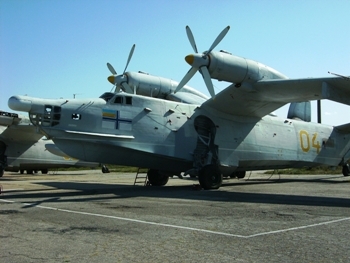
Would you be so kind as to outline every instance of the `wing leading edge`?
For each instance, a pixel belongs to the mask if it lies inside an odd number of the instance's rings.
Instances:
[[[350,105],[350,80],[343,78],[329,77],[325,78],[285,79],[277,80],[272,80],[260,81],[252,84],[244,83],[238,88],[233,84],[216,95],[215,99],[210,99],[203,103],[201,108],[208,109],[214,109],[232,115],[258,117],[260,118],[291,102],[301,102],[305,101],[327,99],[348,105]]]

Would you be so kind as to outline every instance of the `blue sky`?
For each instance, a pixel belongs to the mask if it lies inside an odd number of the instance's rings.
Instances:
[[[72,98],[75,93],[77,98],[99,97],[104,91],[110,91],[112,87],[106,78],[111,74],[106,66],[107,61],[111,63],[119,74],[123,71],[131,47],[135,42],[136,48],[127,71],[142,71],[180,81],[190,67],[184,60],[185,56],[193,51],[187,38],[185,26],[190,25],[199,51],[206,51],[224,27],[230,25],[231,29],[215,50],[224,49],[236,55],[255,60],[272,67],[291,78],[328,76],[328,71],[350,76],[350,1],[287,1],[252,1],[219,0],[185,1],[158,0],[138,1],[63,0],[59,1],[49,0],[0,0],[0,59],[1,63],[0,78],[0,109],[10,111],[7,105],[8,98],[13,95],[26,95],[45,98]],[[349,106],[323,101],[323,123],[334,125],[350,122]],[[187,84],[207,94],[202,77],[198,74]],[[217,93],[227,86],[221,83],[213,81]],[[276,112],[281,116],[286,116],[288,108],[284,107]],[[314,102],[312,121],[316,121]]]

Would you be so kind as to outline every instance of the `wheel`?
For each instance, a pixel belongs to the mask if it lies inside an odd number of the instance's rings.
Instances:
[[[20,174],[24,174],[24,170],[20,170]]]
[[[214,189],[218,189],[222,184],[223,177],[220,171],[216,165],[208,165],[203,167],[200,171],[198,176],[199,180],[199,182],[202,188],[207,190]]]
[[[238,179],[243,179],[245,177],[246,173],[246,171],[239,171],[239,173],[238,171],[236,175]]]
[[[154,186],[162,186],[166,185],[169,179],[169,177],[167,174],[157,171],[159,170],[149,169],[147,173],[148,179],[151,185]]]
[[[27,170],[27,174],[33,174],[33,170]]]
[[[350,176],[350,169],[349,164],[347,164],[343,166],[342,171],[343,175],[346,176]]]
[[[48,173],[48,169],[42,169],[41,172],[43,174],[47,174]]]
[[[1,178],[4,174],[4,170],[1,166],[0,171],[0,176]]]
[[[230,176],[230,178],[236,178],[241,179],[245,177],[246,173],[246,171],[237,171],[233,172]]]
[[[102,168],[102,173],[109,173],[110,172],[107,166],[105,165],[103,165]]]

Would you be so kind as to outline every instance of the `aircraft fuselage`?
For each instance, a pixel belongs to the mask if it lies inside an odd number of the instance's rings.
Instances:
[[[53,140],[58,147],[69,156],[86,161],[143,167],[167,171],[175,174],[217,162],[222,173],[229,174],[236,170],[240,171],[323,165],[336,166],[343,162],[343,158],[350,148],[350,136],[338,132],[330,126],[283,118],[268,115],[263,118],[243,117],[228,115],[214,111],[206,111],[199,106],[123,93],[119,93],[109,100],[97,99],[81,102],[77,100],[63,101],[49,101],[44,105],[33,106],[29,112],[31,121]],[[22,99],[18,96],[13,98]]]

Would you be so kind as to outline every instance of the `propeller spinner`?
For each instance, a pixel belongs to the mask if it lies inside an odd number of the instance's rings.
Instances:
[[[179,91],[193,76],[199,70],[204,80],[208,90],[213,99],[215,96],[214,88],[211,79],[208,68],[209,64],[209,59],[208,57],[211,52],[221,41],[225,36],[229,30],[231,26],[227,26],[218,36],[212,44],[208,51],[203,52],[202,54],[198,53],[197,47],[191,30],[189,26],[186,26],[186,32],[191,45],[195,53],[196,54],[191,54],[185,57],[186,62],[192,66],[192,67],[187,73],[176,88],[175,93]]]
[[[125,72],[128,66],[134,52],[135,46],[135,44],[134,44],[131,49],[129,53],[128,59],[124,70],[122,74],[121,75],[117,75],[117,73],[113,67],[110,63],[107,63],[107,66],[110,71],[112,74],[112,75],[108,77],[108,81],[114,85],[115,85],[117,93],[118,92],[119,92],[122,87],[125,91],[132,93],[134,92],[127,82],[128,78]]]

